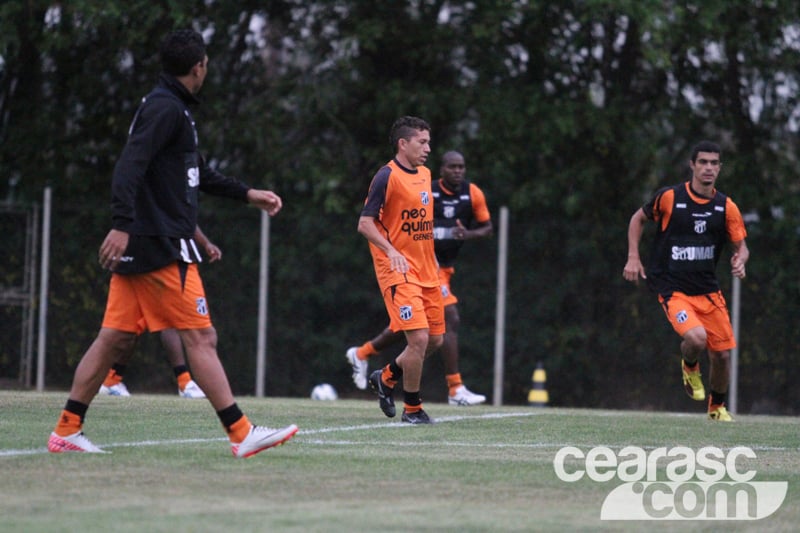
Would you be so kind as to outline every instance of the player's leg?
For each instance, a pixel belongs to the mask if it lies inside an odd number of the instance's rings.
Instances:
[[[442,344],[445,328],[444,309],[440,291],[436,288],[428,289],[423,287],[421,292],[428,328],[424,330],[405,331],[408,342],[407,350],[413,345],[424,349],[421,361],[413,360],[418,366],[413,367],[413,374],[406,373],[407,366],[403,360],[404,379],[403,383],[404,391],[404,407],[402,421],[413,424],[428,424],[433,422],[423,408],[419,393],[424,359],[440,349]]]
[[[352,368],[352,378],[358,389],[365,389],[367,385],[368,365],[368,358],[377,354],[384,349],[401,340],[403,336],[401,332],[394,333],[388,326],[375,337],[358,346],[352,346],[347,349],[345,356]]]
[[[276,429],[253,425],[236,403],[226,374],[217,351],[217,335],[207,308],[204,290],[197,266],[178,263],[177,267],[168,267],[155,273],[162,285],[172,290],[149,293],[145,313],[149,323],[155,331],[173,327],[178,330],[194,378],[208,397],[229,437],[233,454],[237,457],[248,457],[266,449],[282,444],[293,436],[299,430],[295,424]],[[147,312],[153,313],[152,321]]]
[[[160,331],[160,336],[161,342],[166,352],[166,356],[175,376],[177,383],[179,396],[191,399],[201,399],[206,397],[202,389],[193,380],[186,362],[183,345],[179,333],[173,328],[168,328]]]
[[[705,328],[698,315],[696,307],[698,300],[675,291],[668,299],[658,297],[667,318],[673,328],[682,338],[680,346],[681,354],[681,370],[684,389],[688,396],[694,400],[701,401],[705,399],[705,390],[703,386],[699,362],[700,355],[706,350],[707,336]]]
[[[143,317],[137,321],[136,328],[136,337],[133,342],[128,342],[129,348],[121,355],[120,355],[109,370],[99,389],[98,394],[121,397],[129,397],[130,393],[124,381],[124,377],[128,365],[134,354],[136,342],[141,334],[147,330],[146,322]]]
[[[727,397],[730,380],[730,358],[731,350],[736,347],[736,342],[725,300],[720,292],[708,296],[707,300],[708,304],[707,312],[700,316],[706,327],[708,339],[707,343],[709,356],[709,392],[708,415],[710,419],[720,421],[733,421],[727,410]]]
[[[128,277],[112,274],[106,308],[102,326],[96,338],[83,356],[75,371],[68,399],[48,442],[48,450],[55,453],[68,451],[91,452],[103,452],[83,435],[83,423],[90,404],[96,394],[108,371],[116,360],[131,352],[136,338],[137,324],[142,316],[137,304],[135,290]]]
[[[448,388],[448,404],[453,405],[469,406],[483,403],[487,400],[484,395],[473,393],[463,383],[459,365],[459,345],[458,337],[460,325],[460,317],[458,307],[458,299],[451,289],[451,281],[455,268],[439,268],[439,278],[444,308],[446,326],[441,349],[444,366],[445,376]]]

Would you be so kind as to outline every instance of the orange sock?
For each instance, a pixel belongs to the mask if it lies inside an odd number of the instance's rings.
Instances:
[[[103,383],[104,386],[109,387],[116,385],[124,380],[112,367],[109,371]]]
[[[250,431],[252,424],[245,414],[239,420],[230,426],[227,430],[230,442],[236,444],[241,443],[247,436]]]
[[[449,395],[453,397],[456,393],[456,389],[462,385],[462,381],[460,373],[456,373],[454,374],[450,374],[446,375],[446,379],[449,390]]]
[[[422,404],[417,405],[413,406],[408,404],[404,402],[404,408],[406,412],[410,413],[414,413],[419,411],[422,410]]]
[[[187,370],[176,377],[177,382],[179,390],[183,391],[190,381],[192,380],[191,375]]]
[[[365,360],[371,356],[378,353],[375,349],[371,341],[368,341],[358,348],[357,347],[356,356],[359,360]]]
[[[82,425],[80,416],[74,413],[62,409],[62,412],[54,431],[59,436],[64,437],[81,431]]]

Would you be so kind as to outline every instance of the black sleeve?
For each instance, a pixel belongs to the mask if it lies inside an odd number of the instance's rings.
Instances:
[[[252,188],[237,179],[226,176],[208,166],[203,158],[200,167],[200,190],[209,194],[231,198],[246,201],[248,189]]]
[[[388,180],[391,173],[391,168],[387,166],[383,166],[375,175],[371,183],[366,201],[360,216],[367,216],[376,218],[379,216],[385,201],[385,197],[388,184]]]
[[[655,206],[657,206],[662,196],[671,187],[665,187],[658,190],[652,198],[646,203],[641,207],[644,213],[648,220],[654,220],[654,214]]]
[[[135,204],[136,196],[151,163],[160,150],[169,143],[184,119],[181,108],[166,98],[148,98],[138,109],[131,125],[128,140],[114,168],[112,180],[112,228],[127,231],[135,218]]]

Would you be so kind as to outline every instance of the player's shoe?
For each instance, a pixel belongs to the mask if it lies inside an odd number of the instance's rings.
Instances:
[[[688,370],[681,358],[682,377],[684,388],[688,396],[694,400],[698,401],[702,401],[706,398],[704,387],[702,381],[701,374],[698,366],[698,370],[692,371]]]
[[[481,404],[486,401],[486,396],[480,394],[476,394],[472,392],[463,385],[461,385],[455,390],[455,394],[448,397],[448,402],[450,405],[463,406],[468,406]]]
[[[238,458],[247,458],[267,449],[281,445],[290,439],[297,433],[298,429],[296,425],[292,424],[281,429],[276,429],[253,425],[246,438],[240,444],[231,444],[232,454]]]
[[[131,396],[124,382],[120,382],[116,384],[111,386],[101,385],[98,394],[103,395],[116,396],[123,397],[127,397]]]
[[[363,390],[367,388],[367,381],[368,361],[358,359],[356,352],[357,352],[357,347],[349,347],[346,352],[346,357],[352,368],[352,378],[357,388]]]
[[[392,394],[393,394],[393,389],[384,385],[381,379],[382,370],[378,369],[371,373],[369,379],[370,388],[379,396],[379,405],[384,414],[388,417],[394,417],[396,414],[395,406]]]
[[[711,421],[712,420],[724,422],[732,422],[733,418],[732,417],[727,410],[724,404],[710,406],[709,404],[708,417]]]
[[[192,380],[190,380],[184,389],[178,392],[180,397],[190,399],[202,399],[207,398],[205,394],[199,386]]]
[[[419,424],[431,424],[434,422],[425,411],[421,409],[415,412],[409,412],[404,409],[401,419],[404,422],[416,425]]]
[[[107,453],[96,446],[86,437],[82,431],[63,437],[56,434],[55,432],[51,433],[48,442],[48,451],[52,453],[75,452],[98,453]]]

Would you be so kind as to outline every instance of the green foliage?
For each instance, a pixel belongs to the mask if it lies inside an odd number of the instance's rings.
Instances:
[[[548,2],[409,1],[405,2],[142,2],[63,2],[58,20],[49,4],[6,2],[0,8],[0,193],[11,174],[22,176],[16,197],[27,203],[38,201],[45,183],[55,184],[58,245],[52,266],[48,382],[65,387],[78,358],[93,337],[102,314],[106,277],[96,264],[96,251],[108,227],[109,178],[136,106],[156,78],[158,40],[172,26],[193,26],[207,36],[211,66],[198,113],[201,148],[221,171],[282,194],[286,208],[271,222],[268,393],[305,396],[312,382],[326,379],[345,392],[350,386],[343,350],[376,334],[386,323],[364,239],[355,232],[356,220],[373,173],[392,156],[387,140],[389,124],[402,113],[424,116],[433,125],[433,171],[442,152],[457,148],[466,154],[469,176],[485,190],[495,221],[503,204],[511,209],[505,401],[524,403],[535,362],[542,360],[549,371],[551,396],[556,404],[684,408],[677,381],[678,339],[664,320],[653,295],[622,281],[628,217],[659,187],[685,179],[690,146],[704,137],[720,141],[725,152],[719,187],[760,222],[750,225],[751,260],[744,284],[740,383],[741,407],[757,409],[781,390],[772,411],[797,412],[800,407],[792,358],[800,343],[792,321],[797,299],[798,210],[796,118],[798,48],[791,43],[797,12],[793,2],[669,2],[620,0]],[[259,225],[256,211],[204,197],[200,224],[223,249],[223,262],[203,269],[223,357],[236,391],[253,391]],[[496,278],[493,243],[468,243],[454,283],[462,302],[462,371],[477,390],[490,391]],[[158,353],[144,353],[141,388],[165,368]],[[434,366],[425,386],[428,398],[442,395],[441,369]],[[727,294],[729,281],[725,259],[719,268]],[[13,357],[4,354],[2,369],[13,368]]]

